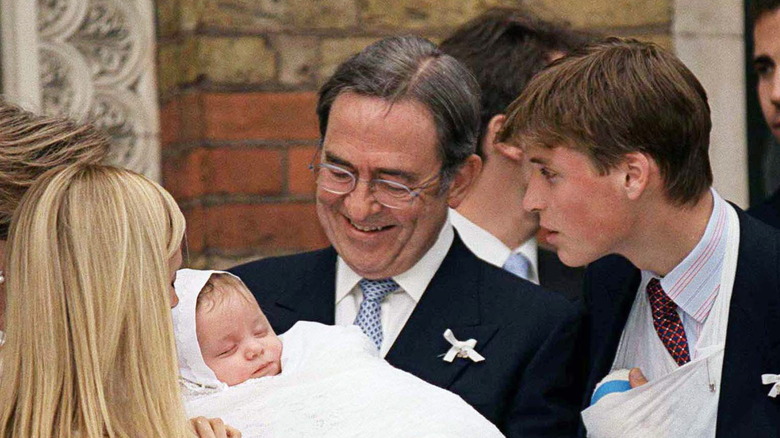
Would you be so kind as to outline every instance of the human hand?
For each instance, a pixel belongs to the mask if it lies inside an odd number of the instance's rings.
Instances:
[[[632,389],[638,387],[647,383],[648,381],[639,368],[634,368],[630,369],[629,376],[629,383]]]
[[[234,428],[224,424],[224,422],[219,418],[214,418],[210,419],[203,417],[198,417],[190,419],[190,424],[199,438],[241,438],[241,432]]]

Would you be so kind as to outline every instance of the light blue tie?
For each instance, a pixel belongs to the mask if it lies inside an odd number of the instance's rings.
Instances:
[[[355,319],[354,324],[359,326],[366,335],[374,342],[378,349],[380,349],[383,341],[383,334],[381,322],[381,302],[390,293],[398,289],[398,284],[391,278],[375,280],[362,279],[359,284],[363,294],[363,300],[360,306],[359,311]]]
[[[507,260],[503,265],[503,269],[517,276],[527,280],[529,279],[531,272],[531,265],[530,261],[526,256],[521,253],[513,253]]]

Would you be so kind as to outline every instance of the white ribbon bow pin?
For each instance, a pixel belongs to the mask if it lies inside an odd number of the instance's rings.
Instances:
[[[773,385],[768,394],[769,397],[776,398],[780,392],[780,375],[772,374],[762,374],[762,383],[765,385],[769,384],[773,384]]]
[[[452,346],[444,356],[443,361],[452,362],[456,356],[462,358],[469,358],[474,362],[480,362],[485,360],[484,357],[474,350],[477,342],[475,339],[469,339],[466,341],[460,341],[455,338],[453,332],[448,328],[444,333],[444,337]]]

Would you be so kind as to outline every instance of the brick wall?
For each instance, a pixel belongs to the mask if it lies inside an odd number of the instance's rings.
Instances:
[[[655,41],[667,47],[671,45],[672,0],[602,0],[578,1],[542,0],[519,1],[495,0],[157,0],[158,77],[161,111],[163,184],[179,202],[188,222],[189,264],[196,267],[228,267],[245,260],[318,248],[327,244],[314,210],[314,182],[306,166],[314,153],[318,139],[315,105],[317,88],[345,58],[386,35],[417,33],[437,42],[459,25],[490,6],[527,4],[544,16],[558,16],[577,27],[611,35],[634,36]]]

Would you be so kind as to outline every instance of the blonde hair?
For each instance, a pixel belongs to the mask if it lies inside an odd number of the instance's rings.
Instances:
[[[0,433],[4,437],[173,437],[190,436],[180,397],[168,288],[170,259],[181,246],[185,221],[173,198],[157,184],[140,175],[114,167],[90,164],[78,165],[47,172],[30,189],[22,201],[11,225],[7,263],[7,336],[0,379]]]
[[[108,137],[99,131],[92,124],[80,123],[64,118],[37,115],[0,100],[0,239],[6,239],[11,218],[24,194],[37,178],[49,169],[59,166],[78,163],[97,163],[103,160],[108,153],[109,145]]]

